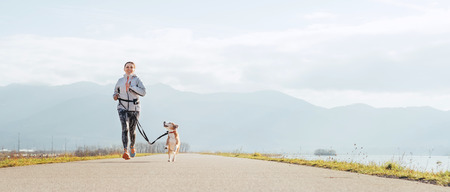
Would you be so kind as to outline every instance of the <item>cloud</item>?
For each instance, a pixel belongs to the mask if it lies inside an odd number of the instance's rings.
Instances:
[[[393,5],[399,7],[407,8],[413,10],[424,12],[431,12],[433,11],[440,6],[440,4],[444,3],[445,4],[446,2],[429,1],[417,2],[411,3],[410,1],[400,0],[378,0],[376,1],[381,2],[386,4]],[[420,3],[422,4],[417,4]]]
[[[168,84],[178,89],[199,92],[236,91],[251,91],[265,89],[286,90],[298,90],[297,97],[307,93],[303,90],[312,90],[327,94],[331,91],[342,92],[341,96],[335,97],[347,102],[344,98],[365,98],[376,103],[374,99],[380,96],[374,93],[444,93],[449,90],[447,83],[450,78],[445,72],[450,69],[446,62],[450,59],[446,50],[450,50],[450,19],[450,10],[440,7],[431,7],[420,11],[394,17],[382,17],[354,23],[340,22],[346,19],[344,15],[331,12],[314,12],[304,17],[311,22],[302,27],[281,30],[251,31],[220,37],[212,35],[200,36],[198,31],[188,28],[175,28],[163,27],[147,30],[141,34],[126,33],[113,37],[98,38],[33,35],[14,35],[0,37],[0,56],[3,60],[0,73],[4,78],[2,85],[13,83],[32,83],[36,82],[54,85],[66,84],[81,81],[91,81],[103,84],[114,83],[122,74],[123,63],[130,60],[137,62],[137,72],[146,82],[153,83],[160,82]],[[122,27],[107,23],[87,29],[92,33],[102,33]],[[352,96],[354,91],[363,92],[356,97]],[[328,97],[331,102],[340,103]],[[331,18],[333,22],[323,21]],[[320,102],[326,103],[326,98]]]
[[[306,19],[333,19],[337,18],[337,15],[331,13],[325,12],[313,12],[315,13],[308,14],[303,17]]]
[[[45,83],[58,84],[83,79],[90,79],[100,83],[108,80],[98,78],[106,69],[112,74],[117,74],[114,70],[112,63],[121,63],[126,60],[135,60],[150,64],[142,67],[149,76],[163,76],[154,73],[176,74],[180,78],[190,79],[190,76],[203,76],[224,84],[228,82],[230,86],[262,83],[254,89],[260,89],[269,84],[284,86],[290,84],[308,88],[364,89],[374,87],[381,90],[388,87],[393,78],[406,76],[400,72],[422,71],[425,66],[417,61],[421,61],[433,52],[437,58],[446,58],[445,54],[438,54],[440,49],[447,48],[449,41],[444,38],[432,36],[425,32],[419,35],[410,33],[411,28],[401,36],[392,32],[375,35],[370,31],[377,24],[364,24],[357,26],[328,26],[280,31],[250,33],[222,39],[210,37],[204,38],[194,38],[194,32],[188,29],[167,28],[149,31],[145,37],[124,36],[116,39],[103,40],[63,37],[45,37],[33,35],[21,35],[3,38],[3,58],[13,66],[30,69],[35,69],[36,73],[28,75],[28,81],[51,81]],[[446,69],[441,60],[436,59],[426,65],[435,65],[440,71]],[[40,76],[48,76],[48,72],[54,75],[62,74],[59,80],[51,80]],[[194,81],[195,84],[199,83],[207,89],[215,86]],[[355,86],[355,81],[365,85]],[[381,79],[389,79],[385,83]],[[419,37],[423,40],[414,40]],[[403,86],[406,82],[398,85]]]

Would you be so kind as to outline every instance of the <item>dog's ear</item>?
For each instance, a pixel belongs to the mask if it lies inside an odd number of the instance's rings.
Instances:
[[[174,124],[173,125],[175,129],[178,128],[178,125]]]
[[[165,127],[167,127],[166,122],[164,120],[163,125]]]

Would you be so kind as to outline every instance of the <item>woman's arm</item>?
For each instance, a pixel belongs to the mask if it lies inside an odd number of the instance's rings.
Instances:
[[[146,94],[146,89],[142,82],[139,78],[137,78],[137,82],[136,86],[134,86],[132,85],[129,89],[140,96],[145,96]]]
[[[116,101],[118,99],[120,91],[119,86],[119,81],[118,81],[115,86],[113,97],[114,100]]]

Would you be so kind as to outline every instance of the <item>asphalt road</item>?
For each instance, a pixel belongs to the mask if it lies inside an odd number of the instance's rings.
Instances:
[[[368,191],[387,192],[391,191],[408,192],[432,192],[445,191],[450,192],[450,187],[444,187],[405,180],[384,178],[312,167],[265,161],[196,154],[180,154],[176,163],[167,163],[167,155],[157,155],[137,158],[130,160],[116,159],[98,160],[6,168],[0,168],[0,191],[24,191],[28,192],[41,191],[122,191],[132,192],[139,191],[279,191],[303,191],[311,192],[318,191],[322,192],[327,191],[358,192]]]

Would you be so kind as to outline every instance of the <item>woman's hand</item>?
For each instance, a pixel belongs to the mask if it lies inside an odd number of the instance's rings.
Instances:
[[[115,94],[117,95],[114,95],[114,100],[117,101],[119,96],[119,94]]]

